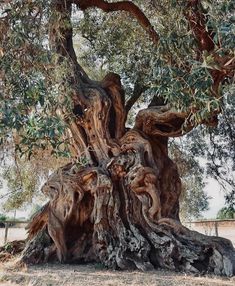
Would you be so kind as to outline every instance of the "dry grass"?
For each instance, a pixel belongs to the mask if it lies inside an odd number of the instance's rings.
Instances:
[[[210,286],[230,286],[235,285],[235,277],[229,278],[221,278],[213,276],[204,277],[188,275],[180,273],[176,273],[168,271],[153,271],[144,273],[137,271],[111,271],[104,269],[99,265],[71,265],[49,264],[38,266],[31,266],[27,268],[19,269],[10,262],[0,267],[0,285],[5,285],[40,286],[58,286],[63,285],[68,286],[72,285],[87,286],[96,286],[100,285],[105,286],[122,286],[126,285],[131,286]]]

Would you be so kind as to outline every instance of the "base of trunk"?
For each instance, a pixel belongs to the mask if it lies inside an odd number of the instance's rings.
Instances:
[[[26,247],[22,254],[22,261],[27,264],[45,263],[49,261],[60,261],[66,263],[77,263],[98,262],[111,269],[124,269],[122,270],[138,269],[143,271],[161,268],[170,270],[204,274],[211,273],[218,275],[231,276],[235,275],[235,251],[230,241],[223,238],[206,236],[194,231],[191,231],[175,221],[166,219],[160,223],[149,226],[144,229],[142,225],[129,224],[130,228],[122,228],[119,233],[119,236],[113,236],[112,229],[118,226],[114,225],[108,230],[94,231],[92,237],[86,233],[76,242],[66,244],[67,251],[66,258],[61,256],[58,251],[46,228],[37,233],[35,237],[27,242]],[[76,230],[80,231],[79,226]]]
[[[138,132],[130,131],[121,140],[121,152],[110,160],[97,167],[90,166],[80,167],[70,164],[60,169],[52,175],[44,186],[43,191],[50,199],[49,203],[34,217],[29,226],[29,238],[21,260],[26,263],[39,263],[56,260],[69,263],[94,262],[99,262],[112,269],[133,269],[150,270],[156,268],[163,268],[171,270],[198,273],[213,273],[219,275],[232,276],[235,272],[235,251],[230,241],[222,238],[206,236],[189,230],[180,223],[178,217],[179,208],[178,204],[181,187],[177,169],[164,150],[159,144],[154,143],[153,149],[150,142]]]

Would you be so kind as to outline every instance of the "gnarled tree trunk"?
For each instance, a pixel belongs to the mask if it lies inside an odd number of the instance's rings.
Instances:
[[[225,239],[205,236],[187,229],[179,222],[179,200],[181,184],[176,165],[168,157],[168,137],[179,136],[183,133],[182,126],[189,114],[173,112],[168,106],[153,106],[139,112],[133,129],[125,129],[127,110],[124,95],[119,76],[112,73],[108,74],[102,82],[94,82],[89,79],[77,62],[72,43],[72,28],[61,26],[59,33],[65,37],[58,37],[52,25],[50,41],[52,48],[63,57],[69,58],[74,71],[74,78],[70,79],[73,90],[74,118],[67,123],[74,138],[73,145],[78,155],[86,157],[86,165],[81,166],[71,163],[55,172],[41,190],[50,198],[48,204],[34,217],[29,226],[29,236],[27,245],[22,255],[22,260],[26,263],[39,263],[57,259],[62,262],[83,262],[98,261],[111,268],[120,269],[139,269],[144,270],[161,267],[167,269],[206,273],[210,272],[221,275],[232,275],[235,271],[235,253],[231,242]],[[53,9],[69,21],[71,4],[64,5],[64,1],[55,1]],[[87,1],[80,1],[81,8],[86,9],[83,5]],[[188,131],[194,126],[188,126],[184,132]]]

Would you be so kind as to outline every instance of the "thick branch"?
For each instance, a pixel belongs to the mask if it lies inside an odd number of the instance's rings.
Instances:
[[[78,156],[81,155],[86,156],[87,159],[97,164],[97,161],[104,162],[104,158],[109,159],[109,149],[112,149],[112,144],[109,132],[108,123],[109,125],[109,113],[112,103],[111,99],[100,84],[92,81],[86,76],[77,61],[76,55],[73,46],[73,33],[71,19],[71,1],[59,1],[53,0],[51,8],[53,12],[50,21],[50,41],[51,49],[59,55],[58,60],[58,64],[64,63],[69,65],[68,72],[66,80],[70,86],[70,94],[73,104],[73,120],[67,120],[69,128],[78,147]],[[110,94],[115,97],[119,97],[119,88],[115,87]],[[118,136],[120,137],[124,131],[124,128],[118,130]],[[120,114],[120,109],[115,111],[122,117]],[[67,115],[67,110],[63,110],[65,114]],[[120,106],[122,105],[117,103],[116,106]]]
[[[73,32],[71,20],[71,13],[72,7],[70,1],[58,1],[54,0],[56,1],[52,1],[52,11],[56,14],[52,14],[50,22],[49,39],[51,48],[63,57],[68,59],[72,62],[74,71],[74,75],[73,81],[77,82],[80,78],[86,83],[92,84],[93,82],[88,76],[84,70],[77,61],[77,57],[73,45]],[[58,22],[58,13],[60,17]]]
[[[192,130],[198,123],[193,122],[190,120],[192,113],[188,112],[178,112],[172,109],[166,105],[167,106],[152,106],[146,109],[139,111],[136,118],[135,129],[140,130],[146,134],[150,136],[171,137],[178,137],[184,135]],[[218,122],[217,115],[213,113],[210,118],[206,120],[204,120],[199,124],[204,124],[208,126],[216,126]]]
[[[126,113],[128,113],[132,107],[140,97],[142,94],[147,88],[147,87],[141,84],[139,79],[138,78],[134,85],[134,88],[132,96],[129,98],[127,102],[125,107]]]
[[[183,130],[183,125],[188,115],[187,113],[183,112],[180,113],[175,111],[170,110],[167,106],[163,107],[150,107],[139,112],[136,118],[135,128],[142,131],[147,135],[167,137],[177,137],[183,135],[184,131]],[[188,127],[189,131],[193,128],[192,127]]]
[[[124,106],[125,100],[125,93],[123,88],[121,84],[121,80],[119,75],[114,73],[108,73],[101,82],[101,86],[108,94],[112,102],[112,105],[114,113],[113,113],[111,118],[110,119],[109,125],[112,136],[118,139],[122,137],[123,136],[125,132],[125,128],[126,114]]]
[[[106,12],[121,11],[125,11],[131,14],[149,34],[152,39],[156,44],[160,38],[152,26],[150,22],[143,12],[133,3],[129,1],[125,1],[115,2],[109,3],[103,0],[74,0],[73,2],[79,6],[81,10],[85,10],[88,8],[99,8]]]

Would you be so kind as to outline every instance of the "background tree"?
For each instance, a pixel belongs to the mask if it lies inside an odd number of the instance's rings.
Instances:
[[[16,166],[10,168],[4,172],[3,177],[7,182],[7,184],[9,195],[7,201],[4,202],[2,206],[5,211],[8,212],[14,210],[16,210],[27,204],[32,202],[33,194],[38,188],[36,179],[33,172],[26,167],[29,167],[25,165],[21,165],[22,171],[18,171]]]
[[[6,215],[2,214],[0,214],[0,219],[1,221],[5,221],[7,219]]]
[[[43,184],[49,177],[51,173],[68,162],[67,158],[51,156],[52,150],[43,150],[43,152],[38,151],[29,161],[26,156],[20,157],[17,153],[16,154],[12,144],[12,149],[7,146],[2,146],[2,150],[4,150],[5,156],[2,157],[1,172],[1,176],[5,183],[4,187],[0,187],[2,191],[0,197],[2,209],[6,212],[14,211],[27,208],[31,205],[39,203],[42,205],[46,203],[47,199],[40,191],[40,189]]]
[[[225,79],[234,77],[234,55],[231,40],[233,36],[231,28],[233,24],[232,11],[235,3],[216,1],[212,7],[199,0],[179,1],[138,2],[147,9],[145,13],[131,1],[107,2],[102,0],[52,1],[34,0],[26,3],[3,1],[0,30],[2,46],[1,51],[1,133],[2,141],[12,138],[21,154],[34,155],[37,149],[44,149],[50,144],[54,153],[71,157],[71,163],[61,168],[51,176],[42,189],[51,199],[33,219],[30,225],[29,241],[21,259],[27,263],[35,263],[57,258],[61,261],[100,261],[108,267],[122,269],[137,268],[145,270],[155,267],[196,272],[213,272],[217,274],[232,275],[234,271],[235,252],[230,242],[221,238],[211,238],[192,232],[181,225],[179,218],[179,202],[181,183],[176,166],[168,155],[168,138],[182,136],[200,124],[215,126],[218,122],[217,116],[222,110],[224,93],[223,86]],[[125,93],[119,75],[113,72],[106,75],[102,81],[91,80],[79,63],[73,46],[73,30],[75,25],[78,31],[77,13],[88,12],[88,8],[98,8],[106,12],[125,11],[135,19],[136,34],[142,26],[149,36],[149,43],[155,56],[151,64],[154,71],[154,81],[151,85],[153,95],[147,108],[138,111],[133,128],[129,129],[125,126],[128,112],[139,97],[134,94],[134,87],[130,85],[133,92],[125,101]],[[155,23],[154,28],[146,15]],[[154,13],[148,7],[155,7]],[[144,33],[143,41],[148,42]]]
[[[180,150],[180,146],[172,142],[169,149],[170,153],[169,154],[172,159],[177,165],[180,177],[181,177],[182,183],[181,193],[179,201],[180,203],[180,215],[181,221],[190,221],[202,217],[202,212],[209,209],[209,198],[204,191],[205,184],[204,181],[204,170],[200,166],[197,160],[189,153],[183,152]]]
[[[207,164],[206,168],[207,176],[211,177],[217,180],[222,188],[223,192],[225,196],[227,207],[234,208],[235,201],[234,192],[235,188],[234,181],[235,148],[234,139],[235,122],[234,118],[234,97],[231,95],[234,94],[234,90],[231,86],[225,98],[226,105],[226,109],[223,110],[223,113],[220,117],[219,123],[217,127],[212,129],[213,128],[203,129],[203,128],[195,130],[192,134],[189,134],[187,143],[182,145],[185,146],[184,150],[187,150],[195,156],[199,156],[207,159]]]
[[[217,219],[234,219],[235,214],[235,210],[232,208],[225,207],[221,209],[220,209],[217,215]]]

